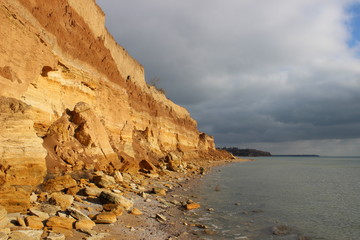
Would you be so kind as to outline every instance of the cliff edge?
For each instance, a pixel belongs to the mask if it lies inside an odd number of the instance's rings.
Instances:
[[[104,27],[105,15],[93,0],[60,0],[49,2],[45,0],[0,0],[0,17],[2,25],[0,29],[0,192],[0,203],[10,211],[21,211],[28,206],[30,193],[34,187],[42,183],[45,178],[80,171],[95,171],[99,170],[111,173],[115,170],[135,172],[142,168],[144,164],[158,167],[162,164],[173,170],[184,168],[184,161],[208,158],[218,159],[232,156],[216,149],[212,137],[198,131],[196,121],[191,118],[187,110],[173,103],[162,93],[152,86],[147,85],[144,78],[144,69],[123,47],[119,46]]]

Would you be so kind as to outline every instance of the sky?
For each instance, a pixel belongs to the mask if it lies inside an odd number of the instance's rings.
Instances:
[[[220,0],[96,0],[106,15],[106,26],[119,44],[144,66],[148,83],[155,78],[159,79],[158,86],[164,89],[168,97],[176,103],[188,109],[192,117],[197,120],[199,130],[214,136],[217,147],[232,146],[243,148],[253,148],[269,151],[273,154],[310,154],[348,156],[360,155],[360,0]]]

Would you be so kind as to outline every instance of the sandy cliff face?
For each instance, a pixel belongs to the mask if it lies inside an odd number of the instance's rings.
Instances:
[[[157,164],[158,159],[169,159],[169,154],[178,156],[185,160],[208,157],[229,157],[215,150],[213,138],[197,131],[196,121],[191,118],[187,110],[173,103],[153,87],[147,85],[144,79],[144,68],[127,53],[125,49],[118,45],[104,27],[105,16],[93,0],[60,0],[49,2],[45,0],[0,0],[0,98],[0,182],[4,197],[13,187],[24,192],[41,183],[46,175],[82,170],[100,170],[111,171],[115,169],[127,170],[131,168],[136,168],[141,160],[146,160]],[[6,205],[7,199],[2,197],[0,204]]]

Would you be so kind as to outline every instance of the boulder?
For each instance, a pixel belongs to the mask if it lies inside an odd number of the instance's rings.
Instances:
[[[73,224],[76,220],[72,218],[64,217],[52,216],[54,217],[51,217],[47,220],[46,225],[47,227],[56,228],[60,228],[67,229],[69,230],[73,228]]]
[[[105,188],[110,188],[116,186],[116,182],[114,177],[106,175],[101,175],[103,176],[94,176],[93,178],[93,182],[100,187]]]
[[[95,187],[87,187],[85,188],[85,192],[88,196],[92,196],[99,197],[104,189],[102,189]]]
[[[43,222],[43,219],[37,216],[29,216],[25,218],[25,220],[26,226],[27,226],[33,229],[39,230],[43,228],[44,226],[42,220]]]
[[[51,193],[54,192],[58,192],[63,190],[69,188],[77,186],[77,184],[75,180],[69,175],[63,175],[65,176],[60,176],[53,179],[51,179],[45,182],[43,185],[44,190]]]
[[[7,211],[9,213],[13,213],[17,212],[26,213],[27,210],[30,206],[30,192],[20,188],[10,187],[11,188],[6,188],[0,189],[0,205],[4,207]]]
[[[49,203],[60,206],[61,208],[61,210],[65,210],[72,205],[73,201],[74,201],[74,197],[73,196],[60,193],[53,193],[50,198],[49,201]]]
[[[78,220],[91,220],[88,216],[79,210],[75,208],[71,207],[69,207],[68,209],[67,207],[67,211],[71,214],[70,215]]]
[[[41,237],[43,233],[43,230],[15,230],[17,231],[12,231],[10,235],[9,234],[9,239],[14,240],[41,240]]]

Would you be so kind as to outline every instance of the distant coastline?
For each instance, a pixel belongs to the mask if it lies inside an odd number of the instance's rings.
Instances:
[[[320,157],[320,155],[312,154],[299,154],[301,155],[295,154],[291,154],[289,155],[272,155],[272,157]]]

